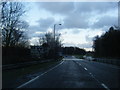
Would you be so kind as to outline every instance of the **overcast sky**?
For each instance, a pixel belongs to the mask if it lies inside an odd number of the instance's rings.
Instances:
[[[27,8],[29,8],[28,12],[26,14],[25,20],[29,23],[29,27],[27,33],[30,39],[30,41],[31,45],[36,44],[37,44],[37,40],[39,36],[43,36],[46,32],[51,31],[53,31],[53,28],[54,24],[63,24],[60,26],[61,25],[56,25],[56,33],[61,33],[61,39],[63,40],[64,46],[77,46],[81,48],[83,48],[87,50],[92,50],[93,39],[96,35],[100,35],[109,29],[110,26],[118,25],[118,3],[116,2],[26,2]]]

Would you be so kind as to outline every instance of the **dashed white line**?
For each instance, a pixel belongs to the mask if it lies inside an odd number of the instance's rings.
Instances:
[[[80,63],[79,65],[81,65]]]
[[[86,70],[87,70],[87,68],[83,68]]]
[[[106,89],[109,90],[110,90],[106,85],[102,83],[98,80],[96,79],[92,73],[89,73],[91,76],[93,78]]]
[[[92,73],[88,73],[91,75],[92,75]]]
[[[102,85],[105,89],[110,90],[106,85],[102,83],[98,80],[96,79],[92,73],[89,73],[93,79],[94,78],[100,85],[101,83],[101,87]],[[83,66],[81,64],[77,62],[77,64]],[[87,68],[83,67],[86,71],[87,71]]]
[[[60,65],[65,61],[62,61],[62,62],[54,67],[43,73],[38,76],[37,76],[34,78],[23,84],[17,87],[17,88],[21,88],[26,85],[34,81],[40,77],[41,76],[47,73]]]
[[[78,62],[75,62],[80,65],[82,65]]]
[[[108,90],[110,90],[106,85],[102,83],[101,85]]]

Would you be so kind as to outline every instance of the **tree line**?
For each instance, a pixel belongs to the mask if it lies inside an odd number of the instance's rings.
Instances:
[[[94,52],[95,50],[94,55],[96,57],[100,57],[115,58],[120,58],[120,28],[115,26],[114,27],[110,27],[108,31],[100,36],[96,36],[94,39],[93,44]]]
[[[86,53],[86,51],[85,50],[78,47],[63,47],[62,50],[63,54],[66,55],[85,55]]]

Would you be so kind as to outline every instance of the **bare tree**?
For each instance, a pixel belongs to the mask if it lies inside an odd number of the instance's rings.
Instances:
[[[22,17],[20,16],[24,15],[25,11],[24,9],[24,5],[22,3],[18,2],[1,2],[1,19],[0,24],[1,22],[2,36],[2,45],[6,47],[11,46],[21,45],[24,41],[25,44],[26,41],[24,37],[24,34],[23,34],[26,28],[27,26],[28,28],[28,24],[20,18]]]
[[[60,50],[62,45],[62,41],[60,40],[60,34],[58,35],[54,38],[54,36],[53,33],[49,32],[45,34],[45,36],[39,39],[39,43],[40,43],[40,45],[45,46],[43,47],[46,52],[46,49],[49,49],[47,50],[47,53],[45,53],[43,56],[45,55],[45,57],[47,57],[47,58],[55,58],[59,56],[58,54]],[[46,47],[45,47],[46,46]],[[46,56],[47,55],[47,56]]]
[[[39,44],[41,45],[45,43],[47,43],[48,44],[50,48],[59,47],[63,46],[62,45],[62,41],[60,39],[60,34],[56,36],[55,41],[54,38],[53,33],[49,32],[47,33],[46,33],[44,37],[40,37],[39,40]]]

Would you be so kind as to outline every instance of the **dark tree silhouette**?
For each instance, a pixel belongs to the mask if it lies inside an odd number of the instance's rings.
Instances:
[[[25,12],[23,4],[22,4],[19,2],[1,2],[0,7],[1,5],[1,18],[0,22],[1,26],[0,27],[2,30],[2,45],[6,47],[20,45],[25,45],[25,44],[27,41],[24,34],[25,29],[28,25],[26,22],[21,19],[21,17]]]
[[[86,53],[87,52],[83,49],[76,47],[64,47],[63,50],[63,54],[72,55],[76,55],[74,54],[79,55],[85,55]]]
[[[40,45],[45,46],[47,45],[47,47],[44,47],[44,51],[46,51],[46,48],[48,52],[44,53],[44,56],[43,54],[44,58],[54,58],[55,59],[59,57],[59,53],[62,45],[62,41],[60,39],[60,33],[59,35],[55,37],[55,38],[54,40],[53,33],[49,32],[45,34],[44,37],[40,38],[39,37],[39,41]],[[47,53],[47,54],[46,55],[46,53]]]
[[[95,57],[107,57],[120,58],[120,28],[114,27],[110,27],[108,31],[104,34],[99,37],[100,36],[97,36],[95,37],[93,43],[94,41],[93,49],[94,47],[95,53]]]

